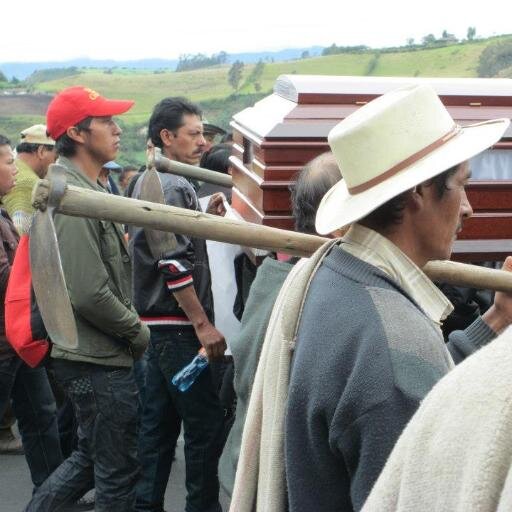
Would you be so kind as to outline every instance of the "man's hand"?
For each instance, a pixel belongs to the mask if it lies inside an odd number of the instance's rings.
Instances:
[[[133,356],[135,361],[140,359],[143,355],[148,345],[150,338],[150,331],[149,327],[145,324],[141,322],[140,329],[139,333],[133,341],[130,344]]]
[[[226,214],[226,209],[223,202],[227,200],[225,196],[222,192],[218,192],[213,194],[210,198],[208,205],[206,209],[206,213],[214,215],[223,216]]]
[[[201,344],[205,350],[209,361],[210,360],[220,359],[223,355],[227,347],[224,336],[216,329],[214,325],[209,322],[205,322],[199,326],[195,327],[196,334]]]
[[[481,318],[498,334],[512,323],[512,293],[500,292],[496,292],[494,302],[490,309]],[[512,272],[512,256],[508,256],[503,265],[502,270]]]
[[[209,360],[214,360],[222,357],[226,349],[226,343],[224,337],[209,320],[202,307],[195,291],[194,286],[187,286],[187,287],[173,293],[179,304],[193,324],[195,331],[197,337],[205,350]]]

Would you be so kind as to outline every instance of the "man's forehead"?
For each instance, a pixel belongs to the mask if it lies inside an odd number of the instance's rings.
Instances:
[[[111,115],[107,116],[95,116],[91,118],[94,122],[94,120],[98,120],[100,122],[107,122],[113,119],[113,116]]]
[[[196,129],[203,129],[203,126],[202,119],[198,116],[194,114],[185,114],[183,117],[183,126],[189,129],[191,128]]]

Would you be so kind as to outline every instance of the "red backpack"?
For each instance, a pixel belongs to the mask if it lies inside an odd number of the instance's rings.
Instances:
[[[25,234],[21,236],[11,269],[5,299],[5,327],[7,340],[22,359],[31,367],[36,367],[43,361],[49,350],[50,344],[35,298],[32,283],[29,248],[29,235]]]

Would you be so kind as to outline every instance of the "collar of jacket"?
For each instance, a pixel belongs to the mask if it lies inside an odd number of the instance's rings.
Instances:
[[[107,190],[97,182],[95,183],[87,177],[73,161],[65,157],[60,156],[56,163],[65,167],[68,176],[70,176],[80,187],[92,189],[99,192],[108,194]],[[122,227],[117,223],[110,221],[98,221],[101,222],[110,222],[114,227],[117,234],[122,242],[122,246],[128,255],[128,251],[126,241]]]
[[[101,192],[105,192],[105,190],[100,184],[89,179],[72,160],[65,157],[60,156],[56,163],[66,168],[68,174],[72,176],[79,184],[85,188],[90,188]]]

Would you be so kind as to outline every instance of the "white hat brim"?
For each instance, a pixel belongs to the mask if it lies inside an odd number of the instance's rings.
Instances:
[[[456,165],[465,161],[498,142],[510,123],[510,119],[499,119],[463,127],[458,134],[443,145],[393,176],[363,192],[353,195],[349,193],[346,183],[343,179],[334,185],[324,196],[317,211],[315,227],[317,232],[322,235],[328,234],[361,219],[391,199]]]

